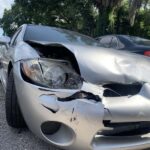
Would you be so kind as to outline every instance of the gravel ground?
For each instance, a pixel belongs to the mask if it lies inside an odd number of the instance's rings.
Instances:
[[[41,140],[30,132],[28,129],[19,130],[15,129],[12,128],[7,125],[5,117],[5,107],[4,96],[4,92],[3,92],[1,84],[0,85],[0,150],[59,150],[53,146],[49,145]]]

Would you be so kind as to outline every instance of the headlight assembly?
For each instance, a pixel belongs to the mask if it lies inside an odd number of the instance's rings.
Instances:
[[[36,84],[36,83],[50,88],[57,89],[76,89],[80,88],[82,84],[82,80],[80,76],[75,72],[68,61],[59,60],[49,59],[37,59],[33,60],[29,60],[23,61],[21,63],[21,69],[23,73],[25,76]]]

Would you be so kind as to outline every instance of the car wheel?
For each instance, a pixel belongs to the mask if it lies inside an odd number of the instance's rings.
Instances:
[[[15,86],[13,75],[13,71],[11,70],[8,77],[7,84],[5,100],[6,115],[6,119],[9,126],[16,128],[22,128],[26,126],[25,122],[22,115],[18,104],[16,91]]]

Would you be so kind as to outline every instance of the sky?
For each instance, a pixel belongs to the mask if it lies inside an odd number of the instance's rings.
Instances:
[[[14,1],[15,0],[0,0],[0,18],[2,18],[4,11],[4,9],[10,9],[12,4]],[[2,35],[3,31],[0,27],[0,35]]]

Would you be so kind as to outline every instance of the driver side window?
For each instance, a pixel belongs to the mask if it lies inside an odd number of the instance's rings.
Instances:
[[[19,34],[20,33],[22,29],[20,27],[20,30],[19,28],[13,36],[10,43],[11,46],[15,46],[17,42]]]

